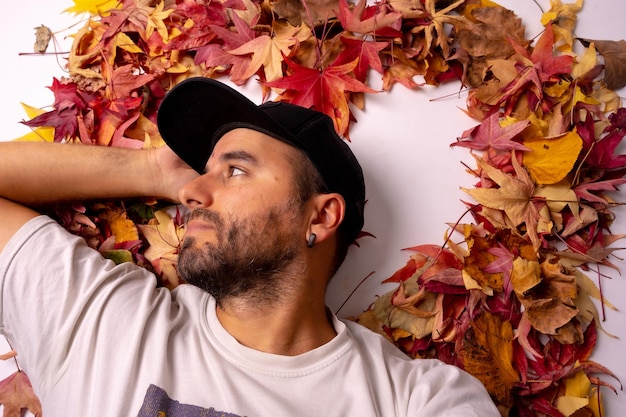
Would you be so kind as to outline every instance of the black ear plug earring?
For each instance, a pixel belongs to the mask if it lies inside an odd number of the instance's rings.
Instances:
[[[311,233],[307,241],[307,246],[308,248],[312,248],[314,245],[316,237],[316,235],[315,233]]]

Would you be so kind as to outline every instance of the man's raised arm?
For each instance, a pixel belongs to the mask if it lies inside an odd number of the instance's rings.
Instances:
[[[145,196],[162,198],[177,201],[178,188],[198,175],[182,161],[167,147],[150,150],[133,150],[98,146],[40,143],[0,142],[0,251],[10,238],[24,223],[38,214],[32,208],[42,204],[60,201]]]

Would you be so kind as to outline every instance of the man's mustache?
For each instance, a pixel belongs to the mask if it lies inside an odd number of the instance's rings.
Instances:
[[[217,227],[223,226],[223,220],[219,213],[215,211],[209,209],[201,208],[197,208],[192,210],[187,219],[187,223],[191,221],[196,219],[212,223]]]

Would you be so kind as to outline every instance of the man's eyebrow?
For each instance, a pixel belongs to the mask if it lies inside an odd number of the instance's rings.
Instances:
[[[227,162],[235,160],[255,164],[259,163],[256,157],[246,151],[242,150],[237,151],[232,151],[223,153],[219,159],[223,162]]]

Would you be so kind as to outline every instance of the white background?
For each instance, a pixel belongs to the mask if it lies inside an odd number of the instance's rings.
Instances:
[[[361,239],[361,248],[353,248],[345,265],[331,284],[328,303],[335,311],[367,275],[373,273],[355,292],[338,314],[343,317],[360,314],[378,296],[393,288],[379,283],[405,264],[409,255],[403,248],[421,244],[442,244],[448,223],[455,223],[466,209],[460,200],[469,198],[459,190],[460,186],[471,187],[474,181],[459,162],[463,160],[474,166],[466,149],[448,147],[464,130],[477,124],[462,112],[465,107],[465,94],[457,93],[459,84],[451,84],[446,86],[409,91],[401,86],[394,87],[393,92],[367,96],[365,112],[356,112],[357,122],[351,129],[352,146],[365,171],[367,190],[366,222],[365,229],[377,237]],[[59,51],[68,51],[72,40],[67,38],[81,27],[80,18],[62,11],[73,4],[68,0],[23,0],[3,3],[3,22],[0,26],[0,83],[0,140],[10,140],[30,131],[18,121],[27,118],[19,103],[23,102],[36,107],[51,106],[53,95],[46,87],[52,85],[52,78],[64,76],[64,55],[28,56],[18,54],[33,51],[34,27],[43,24],[55,31]],[[607,309],[603,327],[620,339],[612,339],[601,333],[593,359],[606,366],[626,383],[626,363],[622,354],[626,346],[626,277],[605,269],[612,278],[602,280],[603,293],[620,310],[616,312]],[[626,7],[622,0],[586,0],[575,33],[584,38],[617,40],[626,38],[623,20]],[[525,21],[527,38],[533,38],[541,32],[541,11],[533,0],[501,0],[500,4],[515,11]],[[617,396],[605,389],[605,416],[617,417],[624,401],[624,392]],[[613,233],[626,233],[626,209],[617,209],[617,221],[612,228]],[[243,91],[258,104],[261,99],[260,90],[251,82]],[[0,378],[15,371],[13,362],[0,363]],[[611,259],[622,270],[626,271],[626,261]],[[379,87],[378,74],[373,74],[372,87]],[[537,0],[546,11],[550,6],[548,0]],[[623,191],[616,199],[626,202],[626,196]],[[624,257],[626,253],[618,252],[617,256]],[[626,246],[626,241],[615,245]],[[0,340],[0,351],[5,349]]]

